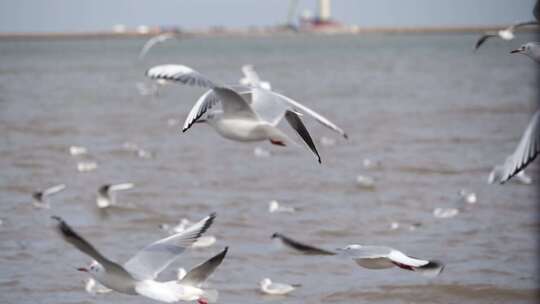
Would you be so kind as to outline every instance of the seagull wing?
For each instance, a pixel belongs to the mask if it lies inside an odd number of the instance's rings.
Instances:
[[[502,175],[500,182],[504,183],[525,168],[535,159],[540,151],[540,110],[537,110],[530,121],[514,153],[507,158],[504,164],[504,172]]]
[[[136,277],[141,280],[153,279],[170,264],[183,252],[193,244],[211,225],[215,217],[213,213],[182,232],[157,241],[147,246],[140,251],[128,261],[124,265],[125,269]]]
[[[396,263],[400,265],[403,265],[411,267],[415,267],[415,268],[427,265],[429,262],[428,260],[424,260],[410,257],[401,252],[397,250],[392,249],[388,255],[387,258]]]
[[[217,86],[217,85],[204,76],[198,72],[189,67],[183,65],[170,64],[166,65],[161,65],[155,66],[151,68],[146,71],[146,76],[152,79],[162,79],[172,81],[176,81],[187,85],[204,87],[207,88],[213,88]]]
[[[316,157],[319,163],[321,163],[321,159],[319,154],[313,141],[308,131],[297,113],[288,110],[285,114],[285,117],[287,121],[291,126],[300,136],[306,144]]]
[[[144,45],[141,50],[138,57],[139,59],[143,59],[144,57],[151,48],[155,45],[166,41],[175,37],[176,36],[172,33],[165,33],[153,37],[148,40]]]
[[[295,109],[299,111],[307,114],[311,116],[320,123],[325,126],[329,128],[343,136],[344,138],[348,138],[347,134],[339,127],[335,124],[320,114],[307,107],[296,101],[290,98],[280,94],[272,91],[267,91],[272,94],[291,106]]]
[[[475,45],[475,46],[474,50],[476,51],[487,39],[498,36],[494,34],[484,34],[478,39]]]
[[[537,0],[533,9],[533,14],[535,18],[539,23],[540,21],[540,1]]]
[[[211,108],[215,105],[220,101],[218,97],[213,90],[209,90],[203,94],[197,101],[190,111],[184,123],[182,131],[185,132],[203,115]]]
[[[336,255],[336,253],[328,250],[309,245],[299,242],[283,235],[278,233],[276,233],[272,236],[278,238],[287,246],[308,255]]]
[[[117,191],[126,190],[130,189],[134,187],[134,184],[132,183],[122,183],[118,184],[110,185],[109,190],[110,191]]]
[[[130,278],[132,277],[127,273],[123,267],[116,263],[111,261],[105,257],[99,252],[88,242],[77,233],[61,218],[57,216],[52,216],[52,218],[58,222],[57,228],[64,240],[74,246],[82,252],[86,254],[91,257],[105,267],[109,271],[113,271],[117,273],[125,275]]]
[[[59,192],[65,189],[66,187],[66,185],[64,184],[60,184],[53,186],[49,188],[48,188],[42,192],[42,195],[45,196],[51,195]]]
[[[528,21],[526,22],[522,22],[514,24],[510,26],[505,30],[508,30],[513,31],[518,28],[531,25],[539,25],[538,21]]]
[[[215,270],[222,262],[228,250],[227,246],[223,251],[201,264],[195,267],[190,271],[180,280],[179,284],[185,284],[193,286],[198,286],[206,281],[207,279]]]

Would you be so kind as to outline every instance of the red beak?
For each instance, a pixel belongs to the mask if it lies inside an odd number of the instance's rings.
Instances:
[[[88,269],[86,268],[80,267],[82,268],[77,268],[78,271],[84,272],[88,272]]]

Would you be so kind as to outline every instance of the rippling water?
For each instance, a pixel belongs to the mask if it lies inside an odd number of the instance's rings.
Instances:
[[[536,240],[539,230],[536,204],[538,196],[533,187],[511,183],[503,186],[486,184],[488,171],[513,151],[535,107],[535,67],[527,57],[508,54],[510,49],[534,37],[522,34],[510,44],[490,39],[476,55],[471,51],[476,35],[439,35],[304,36],[253,38],[193,38],[156,46],[142,63],[135,61],[143,40],[0,41],[0,162],[2,170],[0,177],[0,301],[6,303],[148,303],[152,300],[115,293],[92,297],[81,288],[85,275],[74,270],[90,260],[56,236],[49,215],[61,215],[108,256],[122,262],[142,246],[163,236],[157,225],[177,222],[182,216],[196,220],[215,210],[219,216],[209,232],[219,238],[214,247],[189,251],[176,264],[189,268],[230,245],[229,255],[208,283],[220,290],[221,303],[277,302],[282,303],[534,303],[538,284]],[[319,166],[306,149],[273,147],[269,143],[243,144],[224,140],[206,125],[197,125],[182,135],[180,125],[168,126],[177,118],[181,123],[203,89],[172,85],[161,88],[158,96],[140,96],[135,83],[145,82],[144,71],[153,64],[180,63],[193,67],[215,80],[233,84],[241,77],[240,65],[254,63],[262,78],[271,82],[275,89],[316,109],[349,132],[348,142],[308,118],[304,119],[314,138],[335,139],[336,145],[318,146],[324,163]],[[357,267],[353,262],[333,257],[305,257],[277,245],[269,239],[274,231],[331,249],[353,243],[394,246],[413,256],[439,259],[448,263],[444,273],[432,280],[398,269],[371,271]],[[95,209],[95,194],[101,183],[135,182],[136,188],[118,194],[119,207],[102,214]],[[263,296],[257,290],[257,282],[263,278],[304,285],[287,297]],[[433,217],[434,208],[461,207],[457,194],[462,187],[478,193],[478,203],[465,208],[454,218],[442,219]],[[51,210],[35,210],[31,203],[31,191],[64,182],[69,188],[51,198]],[[269,214],[267,207],[271,199],[300,209],[292,214]],[[153,158],[141,158],[122,146],[128,141],[152,153]],[[359,188],[355,181],[359,173],[376,179],[374,189]],[[93,171],[77,172],[77,162],[94,160],[99,166]],[[86,146],[90,154],[76,157],[68,155],[69,145]],[[365,169],[362,164],[364,157],[382,161],[382,168]],[[255,146],[271,151],[272,156],[264,158],[254,156]],[[162,274],[163,280],[173,278],[173,267]],[[527,171],[538,180],[537,165]],[[398,229],[390,229],[393,222],[400,223]]]

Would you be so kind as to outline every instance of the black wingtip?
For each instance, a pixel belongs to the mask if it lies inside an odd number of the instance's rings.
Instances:
[[[58,216],[54,215],[53,216],[52,214],[51,219],[53,219],[59,222],[59,223],[63,223],[64,222],[62,218]]]
[[[215,219],[216,215],[216,212],[212,212],[208,217],[209,218],[205,221],[204,225],[200,231],[198,235],[198,237],[199,237],[206,232],[213,223]]]
[[[343,133],[343,137],[348,140],[349,138],[349,137],[347,133]]]
[[[281,234],[279,233],[274,233],[271,235],[271,239],[277,238],[281,237]]]

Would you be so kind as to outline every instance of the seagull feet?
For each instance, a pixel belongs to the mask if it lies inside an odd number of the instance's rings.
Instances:
[[[209,304],[207,303],[209,302],[204,299],[199,299],[196,301],[200,304]]]
[[[283,141],[272,139],[270,139],[270,142],[274,145],[282,146],[286,146],[286,145]]]

